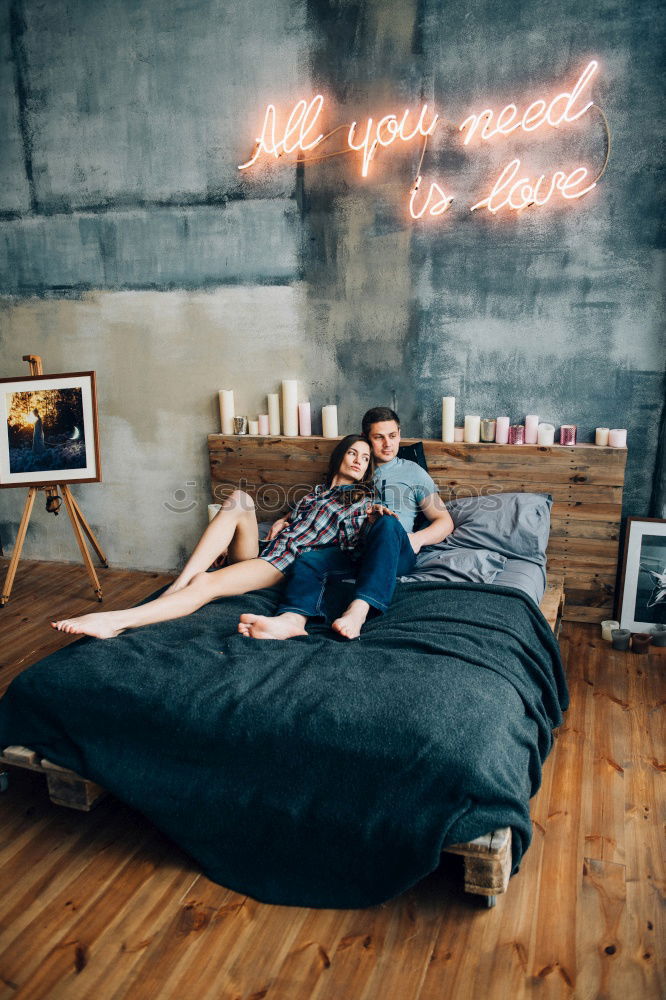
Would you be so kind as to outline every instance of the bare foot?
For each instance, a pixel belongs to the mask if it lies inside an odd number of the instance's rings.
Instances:
[[[93,636],[102,639],[115,637],[124,631],[118,612],[105,612],[103,613],[94,613],[75,618],[51,622],[52,628],[68,633]]]
[[[360,635],[361,629],[366,620],[370,606],[367,602],[359,599],[354,599],[343,615],[332,623],[331,628],[343,637],[349,639],[357,639]]]
[[[243,636],[259,639],[286,639],[301,635],[307,635],[304,626],[305,620],[303,616],[288,612],[275,617],[262,616],[251,614],[241,614],[238,630]]]

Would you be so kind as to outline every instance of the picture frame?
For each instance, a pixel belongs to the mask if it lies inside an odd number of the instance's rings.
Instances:
[[[627,522],[618,598],[617,617],[621,627],[636,632],[652,632],[656,624],[666,624],[666,520],[657,518],[628,517]]]
[[[36,375],[0,379],[0,488],[27,486],[41,487],[72,483],[101,481],[101,472],[95,371]]]

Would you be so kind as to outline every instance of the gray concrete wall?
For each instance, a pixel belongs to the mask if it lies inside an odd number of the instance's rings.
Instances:
[[[172,6],[154,0],[0,0],[0,362],[2,376],[22,374],[21,354],[41,353],[49,370],[97,370],[104,483],[75,490],[115,565],[168,569],[180,565],[204,522],[208,491],[205,434],[218,428],[214,392],[233,385],[240,410],[255,413],[282,377],[299,377],[315,406],[338,401],[342,431],[354,429],[367,405],[396,404],[408,434],[438,436],[440,395],[456,394],[462,413],[538,413],[553,423],[576,422],[585,441],[597,425],[628,426],[630,446],[625,512],[666,516],[663,463],[664,342],[661,303],[659,152],[654,142],[662,107],[658,68],[664,30],[657,1],[630,4],[606,0],[539,5],[517,2],[453,5],[437,0],[279,0],[275,3],[186,0]],[[514,154],[545,170],[571,162],[603,163],[606,139],[600,116],[527,146],[505,141],[474,152],[462,148],[455,125],[474,109],[570,85],[592,56],[602,64],[592,92],[610,122],[613,151],[599,187],[580,203],[494,218],[468,209]],[[423,160],[424,184],[436,179],[457,196],[449,213],[414,223],[405,209],[420,150],[380,150],[364,180],[356,157],[337,157],[296,170],[287,164],[240,174],[269,99],[287,104],[318,91],[325,93],[329,127],[427,101],[445,117]],[[36,512],[25,550],[31,557],[78,558],[66,522]],[[0,536],[10,551],[24,499],[22,489],[0,491]]]

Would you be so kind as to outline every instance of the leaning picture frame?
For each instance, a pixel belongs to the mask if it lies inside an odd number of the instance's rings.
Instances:
[[[666,624],[666,519],[629,517],[627,521],[625,541],[618,595],[617,619],[620,623],[620,627],[635,632],[652,632],[657,624]]]
[[[90,371],[0,379],[0,488],[27,486],[39,487],[78,482],[99,482],[101,477],[95,372]]]

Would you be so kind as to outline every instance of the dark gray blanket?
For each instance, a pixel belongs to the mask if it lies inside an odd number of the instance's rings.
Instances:
[[[480,584],[399,584],[390,612],[367,623],[360,641],[338,640],[322,626],[312,627],[311,636],[287,641],[246,639],[235,633],[240,611],[272,612],[277,594],[269,590],[216,602],[188,618],[129,632],[107,642],[85,638],[32,666],[14,681],[0,704],[0,745],[23,744],[101,784],[145,815],[192,855],[212,880],[266,902],[319,907],[365,907],[392,898],[436,868],[444,845],[468,840],[504,825],[514,828],[514,871],[531,838],[529,799],[540,785],[541,767],[568,699],[557,645],[542,615],[522,592]],[[340,605],[348,595],[340,590],[330,597]]]

